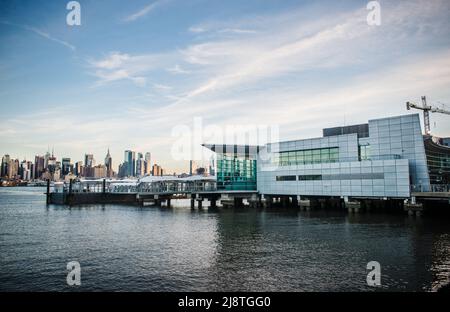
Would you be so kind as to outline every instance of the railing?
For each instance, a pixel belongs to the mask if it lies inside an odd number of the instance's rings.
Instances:
[[[151,183],[141,183],[138,187],[137,191],[140,193],[190,193],[195,192],[216,191],[217,187],[216,182],[181,182],[183,183],[175,182],[176,183],[170,182],[153,182]]]
[[[182,193],[205,192],[212,192],[217,190],[217,186],[216,182],[208,181],[189,181],[184,182],[162,181],[157,181],[153,182],[143,182],[139,184],[121,184],[105,183],[104,191],[107,193],[157,193],[161,194],[166,193]],[[53,191],[57,193],[63,192],[64,193],[103,193],[103,185],[100,181],[99,183],[92,183],[88,184],[78,183],[73,183],[70,187],[70,184],[60,184],[62,185]]]
[[[450,192],[450,184],[432,184],[430,185],[411,185],[411,192]]]

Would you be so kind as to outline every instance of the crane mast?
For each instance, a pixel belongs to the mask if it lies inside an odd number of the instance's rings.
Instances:
[[[423,110],[424,124],[425,135],[430,135],[430,124],[429,113],[432,112],[440,113],[445,114],[449,114],[450,116],[450,111],[449,111],[442,109],[433,107],[427,104],[425,95],[421,97],[422,102],[422,106],[413,103],[408,101],[406,104],[407,110],[409,110],[412,108]]]

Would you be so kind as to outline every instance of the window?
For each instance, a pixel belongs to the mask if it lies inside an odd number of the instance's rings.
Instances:
[[[324,148],[304,150],[293,151],[289,151],[277,153],[276,152],[273,158],[273,162],[281,166],[298,165],[336,162],[339,160],[339,151],[337,147],[331,148]]]
[[[329,152],[330,152],[329,155],[329,162],[338,162],[339,158],[339,155],[338,148],[331,148]]]
[[[236,157],[224,155],[218,155],[217,162],[217,185],[218,189],[237,190],[252,190],[256,189],[256,160],[242,157]]]
[[[276,176],[276,181],[296,181],[296,177],[295,175],[292,175],[288,176]]]
[[[322,175],[299,175],[298,178],[299,176],[299,181],[307,181],[322,180]]]
[[[370,159],[370,145],[360,145],[359,148],[359,160],[366,160]]]
[[[320,152],[321,158],[320,156],[321,162],[322,163],[328,163],[330,158],[329,159],[330,153],[329,149],[321,149]]]
[[[304,153],[305,160],[304,163],[307,164],[311,164],[312,162],[312,150],[305,150]]]
[[[303,165],[304,163],[304,151],[298,151],[296,152],[297,164],[299,165]]]
[[[321,163],[321,150],[319,149],[317,149],[312,151],[313,157],[313,163]]]

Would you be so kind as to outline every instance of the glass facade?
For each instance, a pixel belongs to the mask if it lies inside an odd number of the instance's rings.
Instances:
[[[439,153],[432,151],[427,151],[427,163],[430,176],[430,181],[431,179],[432,184],[450,184],[450,154]]]
[[[275,154],[273,158],[273,162],[279,166],[300,165],[322,163],[330,163],[339,161],[339,147],[332,147],[330,148],[323,148],[302,150],[281,152]]]
[[[242,156],[218,154],[217,157],[217,170],[216,174],[217,178],[217,189],[228,190],[256,190],[256,160],[249,157]]]
[[[370,145],[359,145],[359,160],[369,160],[370,158]]]
[[[427,160],[427,166],[431,184],[443,184],[447,185],[450,184],[450,148],[441,144],[441,142],[437,141],[430,136],[424,137],[426,158]]]

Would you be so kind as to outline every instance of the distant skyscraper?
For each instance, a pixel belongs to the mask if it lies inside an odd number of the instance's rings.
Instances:
[[[8,174],[8,167],[10,163],[10,156],[7,154],[2,157],[1,172],[1,177],[6,177]]]
[[[71,159],[69,158],[62,158],[62,168],[61,172],[63,176],[67,175],[68,174],[72,171],[71,168]]]
[[[93,166],[94,172],[93,177],[98,178],[103,178],[107,177],[107,167],[104,165],[98,165],[94,167]]]
[[[74,174],[77,176],[82,176],[83,174],[82,170],[83,166],[82,165],[82,161],[79,161],[75,163],[74,170]]]
[[[137,154],[136,167],[136,176],[140,177],[144,176],[145,172],[144,171],[145,163],[142,152]]]
[[[35,179],[39,179],[42,175],[45,169],[45,157],[43,156],[36,155],[35,158],[34,171],[34,175]]]
[[[196,162],[194,160],[190,160],[190,175],[194,175],[196,174],[197,166]]]
[[[113,175],[112,162],[112,158],[110,154],[109,147],[107,153],[107,154],[105,158],[106,174],[107,177],[112,177]]]
[[[19,170],[19,160],[17,159],[10,159],[9,162],[8,166],[8,170],[7,174],[8,178],[13,179],[11,178],[16,178],[18,174]]]
[[[19,174],[22,180],[28,181],[32,179],[32,163],[29,161],[24,160],[20,163]]]
[[[163,170],[159,165],[155,164],[154,164],[152,168],[152,175],[155,176],[162,176],[163,174]]]
[[[136,176],[136,167],[135,152],[130,150],[126,150],[124,154],[124,162],[126,165],[126,172],[128,176]]]
[[[48,171],[52,174],[55,172],[57,165],[57,161],[56,157],[52,154],[51,156],[47,158],[47,167]]]
[[[49,152],[48,150],[44,156],[44,169],[47,169],[48,167],[48,161],[51,156],[51,154]]]
[[[85,167],[91,167],[95,166],[95,161],[93,155],[94,154],[85,154],[85,163],[84,161]]]
[[[94,177],[95,172],[94,171],[95,161],[93,155],[94,154],[85,154],[85,158],[83,170],[82,175],[85,177]]]
[[[144,169],[145,175],[151,175],[151,153],[149,152],[148,151],[145,155]]]
[[[127,176],[127,164],[126,162],[122,164],[119,164],[118,169],[118,177],[122,178]]]

